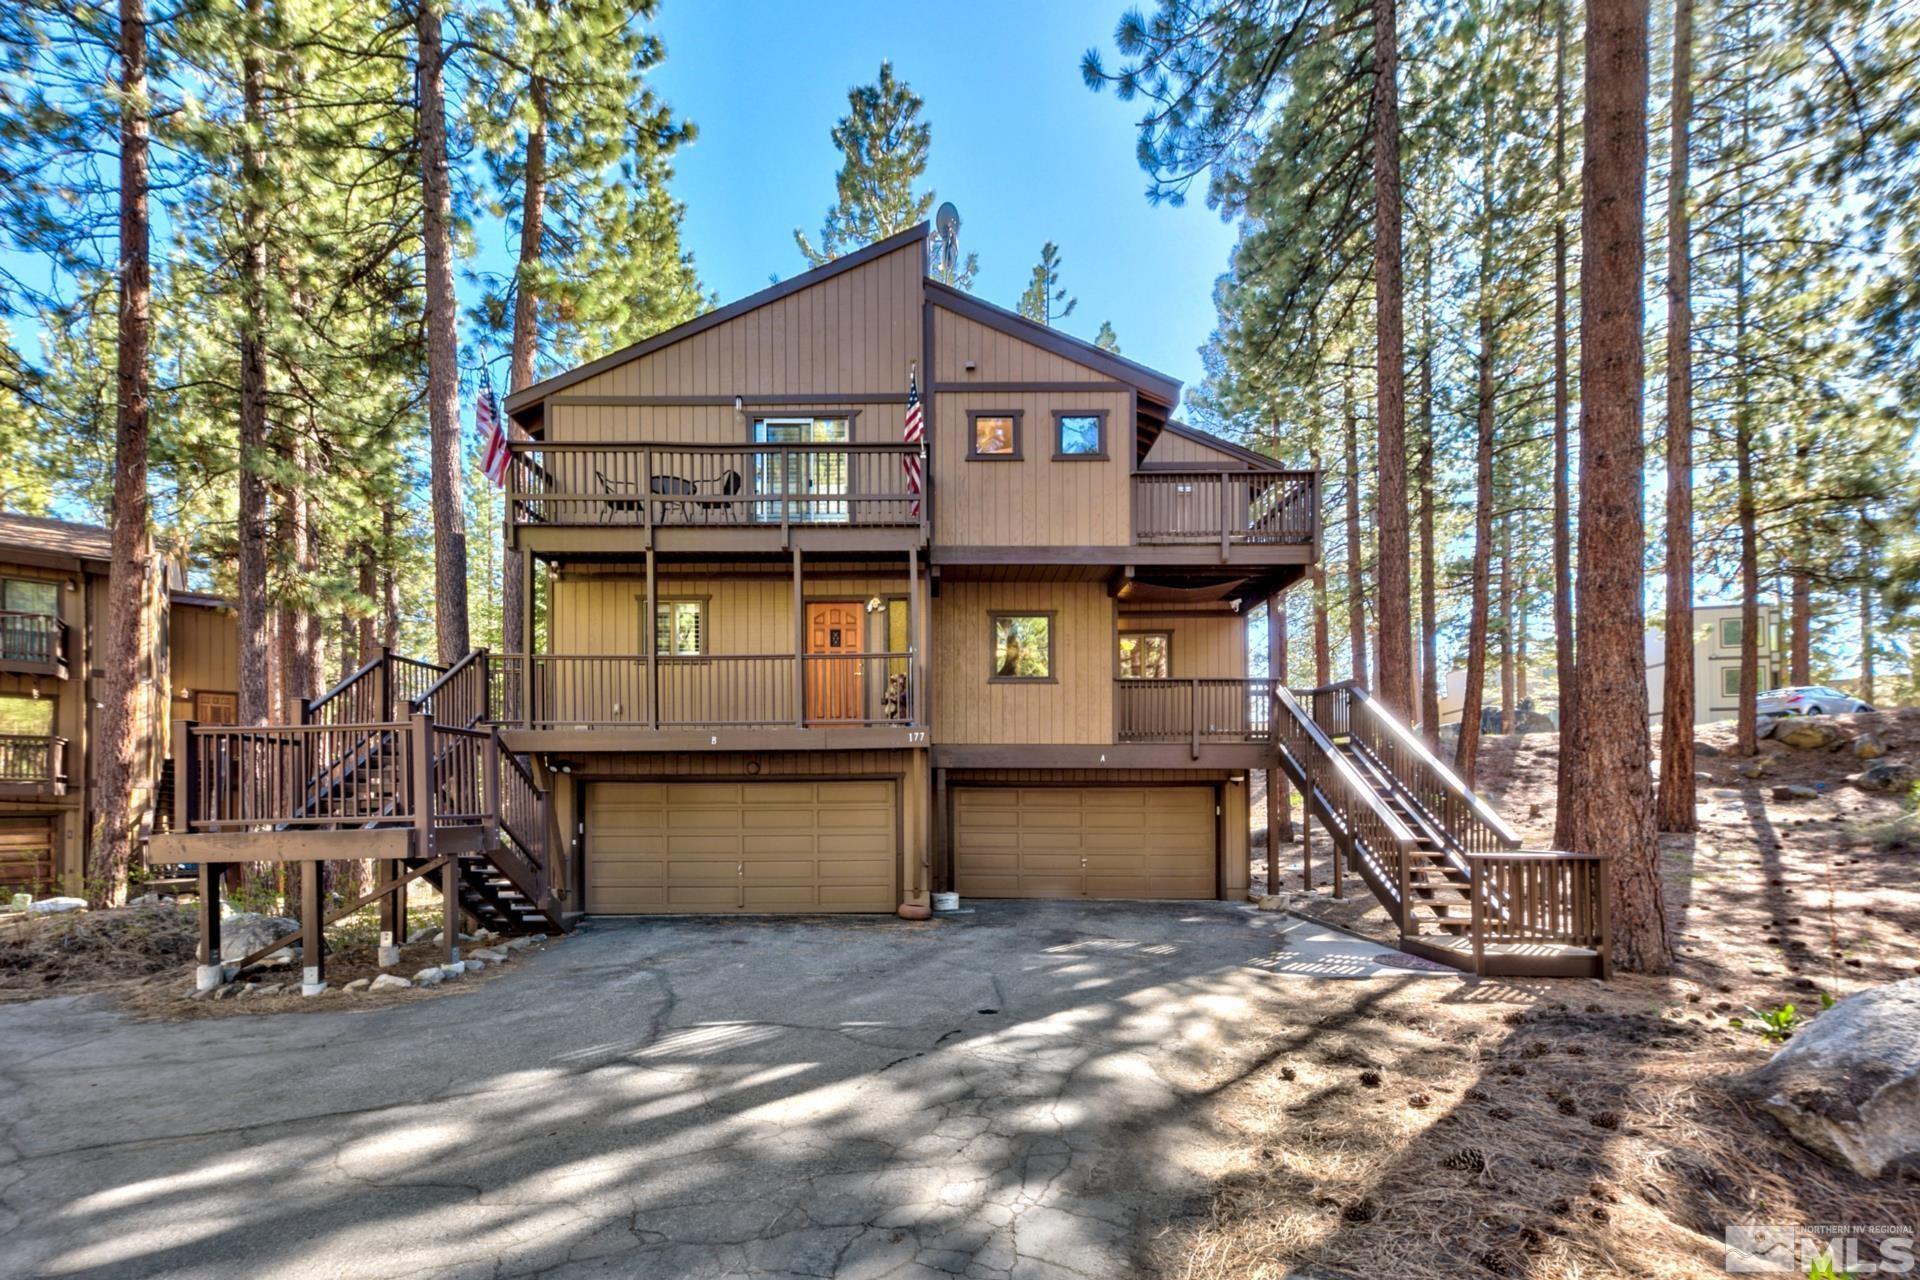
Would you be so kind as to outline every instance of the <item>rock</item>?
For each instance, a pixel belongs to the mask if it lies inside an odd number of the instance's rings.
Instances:
[[[1764,757],[1754,759],[1749,763],[1736,769],[1736,773],[1739,777],[1757,780],[1767,775],[1771,770],[1771,759]]]
[[[414,930],[408,934],[406,940],[406,945],[414,945],[437,937],[438,931],[431,927],[425,927]]]
[[[1694,744],[1694,754],[1700,758],[1719,758],[1723,753],[1719,748],[1708,743],[1698,742]]]
[[[504,963],[508,957],[506,950],[494,948],[485,948],[474,952],[470,958],[474,960],[495,963]]]
[[[31,903],[26,909],[30,914],[57,914],[87,909],[87,901],[81,898],[56,896],[38,900]]]
[[[408,980],[392,974],[382,974],[371,981],[370,990],[381,991],[411,988],[414,984]]]
[[[1775,801],[1790,802],[1808,800],[1818,798],[1819,793],[1815,788],[1797,783],[1773,787],[1772,796]]]
[[[221,951],[223,956],[237,960],[283,937],[300,932],[300,925],[294,919],[242,912],[224,919],[221,926]],[[299,953],[299,947],[295,945],[272,953],[260,963],[287,964]]]
[[[1283,894],[1273,894],[1260,897],[1257,901],[1257,909],[1266,912],[1277,912],[1286,911],[1288,904],[1288,897]]]
[[[1866,1177],[1879,1177],[1893,1162],[1920,1155],[1920,978],[1912,978],[1844,998],[1807,1025],[1766,1065],[1734,1082],[1734,1088],[1777,1118],[1799,1142]]]
[[[367,990],[372,986],[372,978],[362,978],[345,984],[342,991],[355,993]]]
[[[1824,718],[1795,717],[1791,723],[1777,727],[1772,735],[1773,739],[1797,750],[1816,750],[1833,748],[1847,741],[1849,737],[1841,728]]]
[[[244,996],[249,988],[237,983],[229,982],[213,989],[212,998],[218,1000],[228,1000]]]
[[[440,966],[439,972],[443,981],[457,979],[465,975],[466,969],[465,962],[455,962]]]
[[[1906,791],[1920,782],[1920,766],[1903,762],[1883,762],[1870,767],[1852,779],[1852,784],[1859,789],[1872,792]]]
[[[504,944],[507,950],[512,951],[522,950],[532,945],[532,940],[524,935],[509,940]]]
[[[540,944],[547,941],[547,935],[543,932],[529,935],[529,940],[531,944]]]
[[[1857,758],[1863,760],[1872,760],[1885,756],[1888,750],[1885,744],[1875,733],[1865,733],[1855,740],[1852,746],[1852,754]]]
[[[444,979],[444,975],[438,966],[432,966],[419,971],[413,976],[412,984],[421,987],[430,987],[439,985]]]
[[[1782,722],[1779,717],[1760,717],[1756,724],[1756,739],[1764,739],[1772,738]]]
[[[464,967],[467,972],[478,972],[484,970],[486,966],[486,962],[482,959],[476,957],[468,959],[464,962]]]

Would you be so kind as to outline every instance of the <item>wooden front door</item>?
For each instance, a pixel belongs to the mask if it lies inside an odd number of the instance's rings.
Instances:
[[[865,621],[864,606],[858,602],[810,602],[805,606],[807,615],[805,672],[806,720],[810,723],[856,722],[865,719],[862,686],[861,636]]]

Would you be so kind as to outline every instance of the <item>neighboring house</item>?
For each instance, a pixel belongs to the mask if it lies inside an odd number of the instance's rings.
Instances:
[[[574,846],[568,908],[595,912],[884,911],[949,886],[970,897],[1237,898],[1247,888],[1247,770],[1271,765],[1266,682],[1248,680],[1246,609],[1300,579],[1318,551],[1316,478],[1169,420],[1180,389],[1173,379],[926,278],[924,228],[900,235],[510,396],[506,411],[533,441],[519,449],[508,493],[515,543],[542,572],[548,625],[536,654],[498,656],[505,745],[534,758]],[[910,377],[920,393],[928,450],[902,442]],[[925,466],[917,500],[908,470]]]
[[[1738,712],[1742,606],[1698,604],[1694,608],[1694,655],[1696,724],[1735,719]],[[1758,692],[1787,684],[1787,655],[1782,636],[1782,612],[1776,604],[1762,603],[1760,609]],[[1663,715],[1665,667],[1665,633],[1657,630],[1648,632],[1645,643],[1650,717],[1658,725]],[[1441,725],[1458,724],[1464,699],[1466,672],[1460,669],[1449,673],[1440,699]],[[1488,664],[1490,687],[1482,706],[1498,711],[1497,667]],[[1557,718],[1557,709],[1542,704],[1540,709]]]
[[[104,643],[111,539],[104,528],[0,512],[0,890],[82,892],[86,851],[97,810],[95,745],[105,678],[98,664]],[[179,567],[165,562],[146,594],[141,658],[147,694],[137,735],[135,813],[148,829],[167,782],[167,695],[172,671],[190,673],[194,681],[224,688],[230,698],[236,685],[232,618],[221,601],[180,591]]]

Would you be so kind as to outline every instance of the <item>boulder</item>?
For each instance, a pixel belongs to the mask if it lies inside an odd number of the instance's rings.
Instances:
[[[458,979],[466,974],[466,966],[464,960],[440,966],[439,971],[442,981]]]
[[[478,972],[484,970],[486,966],[486,962],[478,957],[470,958],[464,961],[464,968],[466,972]]]
[[[1736,769],[1737,776],[1748,779],[1757,780],[1767,775],[1771,770],[1772,758],[1764,757],[1759,757]]]
[[[431,987],[439,985],[445,978],[439,966],[433,966],[421,970],[413,976],[412,984],[421,987]]]
[[[1694,747],[1694,752],[1697,758],[1717,758],[1723,754],[1722,750],[1712,744],[1703,742],[1695,742]]]
[[[414,984],[408,980],[397,975],[383,973],[372,980],[369,990],[378,991],[396,990],[411,988]]]
[[[504,945],[508,951],[519,951],[533,945],[530,937],[520,936],[508,940]]]
[[[223,958],[240,959],[281,938],[299,932],[299,922],[289,918],[242,912],[225,918],[221,926],[221,950]],[[262,963],[277,964],[290,963],[293,957],[299,954],[299,947],[295,945],[272,953]]]
[[[1774,740],[1795,749],[1809,751],[1835,748],[1849,740],[1848,736],[1839,726],[1824,718],[1797,718],[1776,728],[1772,736]]]
[[[1271,894],[1262,896],[1257,899],[1257,909],[1266,912],[1284,912],[1288,906],[1288,897],[1283,894]]]
[[[475,951],[469,959],[492,963],[501,963],[506,961],[508,957],[506,950],[490,947]]]
[[[1862,735],[1853,742],[1851,750],[1855,757],[1862,760],[1871,760],[1886,756],[1888,748],[1876,734],[1867,733]]]
[[[1854,786],[1861,790],[1873,792],[1907,791],[1920,782],[1920,766],[1903,762],[1882,762],[1868,768],[1851,780]]]
[[[356,993],[368,990],[372,985],[372,980],[368,978],[361,978],[345,984],[341,990],[352,993]]]
[[[1814,787],[1798,784],[1775,786],[1772,791],[1772,796],[1775,801],[1786,802],[1794,802],[1815,799],[1820,794]]]
[[[430,927],[424,927],[414,930],[408,934],[406,940],[407,945],[414,945],[435,938],[438,933],[437,929]]]
[[[1735,1089],[1778,1119],[1799,1142],[1867,1178],[1878,1177],[1897,1161],[1920,1156],[1920,978],[1912,978],[1844,998],[1811,1022],[1763,1067],[1733,1082]]]

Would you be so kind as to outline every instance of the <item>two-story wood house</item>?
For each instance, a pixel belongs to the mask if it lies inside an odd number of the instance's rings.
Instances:
[[[96,663],[105,641],[110,535],[103,527],[0,512],[0,890],[82,893],[86,851],[93,834],[97,767],[94,748],[104,677]],[[148,827],[167,810],[169,722],[174,719],[230,723],[237,686],[234,617],[224,600],[186,591],[179,566],[163,562],[146,596],[141,657],[147,694],[137,743],[135,812]]]
[[[922,226],[513,394],[505,408],[520,432],[508,483],[512,541],[523,554],[531,654],[491,656],[493,716],[550,787],[572,866],[557,876],[568,910],[595,912],[885,912],[947,887],[973,897],[1212,898],[1245,893],[1249,770],[1273,767],[1271,689],[1248,676],[1247,612],[1303,575],[1319,550],[1317,479],[1171,420],[1180,388],[1171,378],[929,279]],[[911,388],[925,425],[922,444],[903,438]]]

